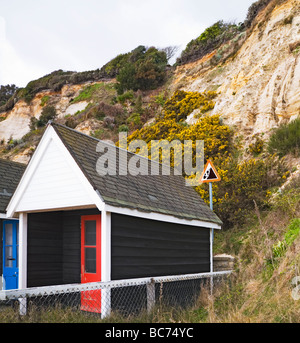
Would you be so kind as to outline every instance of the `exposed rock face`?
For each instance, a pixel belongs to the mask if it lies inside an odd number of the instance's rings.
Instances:
[[[280,5],[274,6],[279,0],[273,0],[257,17],[249,30],[234,38],[219,49],[195,62],[177,67],[174,80],[171,86],[171,90],[179,89],[202,92],[206,90],[212,90],[217,91],[216,105],[211,114],[220,114],[226,124],[235,127],[237,134],[243,135],[246,141],[256,134],[266,134],[282,122],[291,120],[297,117],[300,112],[300,0],[282,0]],[[6,113],[1,113],[0,117],[7,118],[0,122],[0,139],[6,141],[10,138],[19,139],[28,132],[31,117],[39,118],[42,111],[41,100],[44,96],[50,96],[49,104],[55,106],[59,118],[73,114],[84,109],[89,103],[84,101],[71,105],[71,100],[78,95],[80,91],[86,84],[79,85],[66,85],[58,92],[45,91],[37,94],[29,105],[23,101],[18,101],[12,110]],[[88,134],[92,123],[86,124],[82,123],[77,129],[81,129]],[[188,119],[188,123],[193,123],[194,119],[192,114]]]
[[[228,59],[225,63],[209,68],[209,61],[215,53],[189,65],[182,66],[177,69],[175,86],[188,91],[195,91],[216,90],[219,94],[212,114],[220,114],[226,123],[237,127],[237,130],[245,136],[249,136],[259,133],[266,133],[283,121],[290,120],[296,118],[300,112],[300,16],[300,1],[290,0],[270,11],[270,5],[257,17],[257,24],[252,30],[251,34],[245,40],[235,56]]]
[[[70,100],[78,95],[81,89],[87,85],[85,83],[80,85],[67,85],[62,88],[60,92],[46,91],[37,94],[29,105],[24,100],[19,100],[15,105],[11,111],[2,113],[0,115],[7,118],[0,122],[0,140],[4,139],[6,141],[11,138],[19,140],[30,130],[29,126],[31,117],[39,118],[43,109],[42,102],[42,98],[49,95],[49,105],[53,105],[55,107],[59,117],[63,117],[68,114],[72,115],[78,111],[83,109],[87,106],[88,102],[82,102],[71,105]]]
[[[29,129],[29,125],[30,119],[32,115],[31,108],[23,101],[19,101],[9,113],[4,113],[4,115],[8,117],[4,121],[0,122],[0,139],[6,141],[10,139],[10,138],[19,139],[27,133]]]

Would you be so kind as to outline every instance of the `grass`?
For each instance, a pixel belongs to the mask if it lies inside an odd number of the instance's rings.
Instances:
[[[93,100],[95,102],[100,99],[105,102],[110,103],[116,94],[116,92],[113,84],[107,84],[103,82],[89,85],[85,86],[78,96],[73,99],[71,103],[75,103],[83,101],[89,101]]]

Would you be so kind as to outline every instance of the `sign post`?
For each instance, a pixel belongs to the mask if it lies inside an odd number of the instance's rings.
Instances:
[[[213,199],[212,182],[216,182],[221,181],[221,178],[213,164],[210,160],[208,160],[201,177],[200,181],[203,183],[209,183],[209,192],[210,204],[210,208],[213,212]],[[214,229],[211,229],[211,272],[213,272],[213,249],[214,233]],[[211,292],[212,294],[213,286],[213,278],[211,278]]]
[[[201,176],[201,182],[204,183],[209,183],[209,187],[210,207],[212,211],[213,209],[213,201],[212,186],[212,182],[216,182],[221,181],[221,178],[218,173],[212,162],[209,160],[208,160],[203,172]]]
[[[209,182],[209,190],[210,204],[210,209],[213,210],[213,202],[212,187],[212,182]]]

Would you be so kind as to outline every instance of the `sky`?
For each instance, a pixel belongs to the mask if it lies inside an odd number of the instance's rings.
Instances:
[[[129,52],[140,45],[162,48],[169,46],[178,46],[178,55],[191,40],[196,38],[207,28],[219,20],[240,22],[244,21],[249,7],[256,0],[111,0],[107,1],[99,0],[0,0],[0,85],[13,84],[19,87],[25,87],[29,81],[36,79],[59,69],[75,71],[85,71],[98,69],[115,57],[120,54]]]

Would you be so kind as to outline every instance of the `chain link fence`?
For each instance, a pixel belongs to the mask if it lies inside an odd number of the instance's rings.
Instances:
[[[136,279],[120,280],[116,281],[52,286],[5,291],[0,291],[0,322],[18,322],[26,320],[34,322],[53,321],[58,322],[60,317],[62,321],[84,321],[94,315],[101,320],[112,317],[127,318],[132,316],[149,315],[158,308],[166,307],[187,308],[196,303],[204,287],[212,292],[213,287],[232,272],[228,271],[221,272],[207,273]]]

